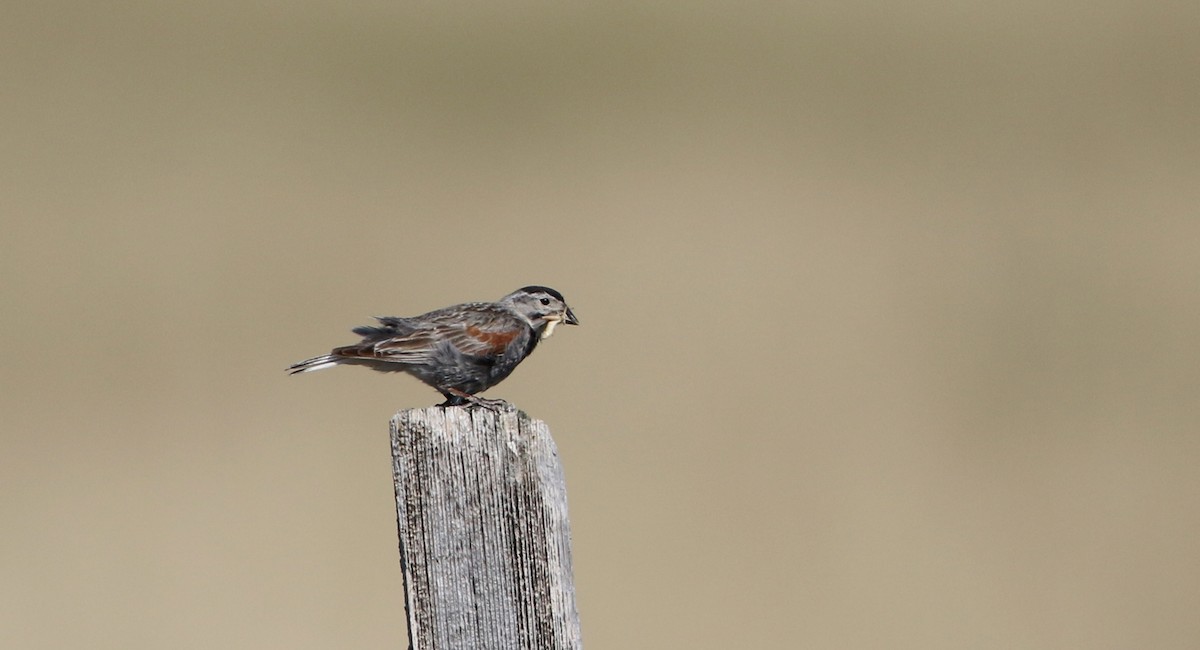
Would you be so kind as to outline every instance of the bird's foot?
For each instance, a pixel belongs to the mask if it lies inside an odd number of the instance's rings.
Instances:
[[[447,400],[438,406],[444,407],[457,406],[476,406],[496,412],[500,412],[512,408],[511,404],[505,400],[501,399],[494,399],[482,398],[457,389],[450,388],[442,391],[447,398]]]

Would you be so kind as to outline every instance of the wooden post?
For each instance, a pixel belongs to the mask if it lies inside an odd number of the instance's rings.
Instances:
[[[411,650],[579,650],[581,645],[572,574],[565,482],[555,446],[546,425],[511,407],[498,411],[477,407],[434,407],[401,411],[390,421],[398,526]]]

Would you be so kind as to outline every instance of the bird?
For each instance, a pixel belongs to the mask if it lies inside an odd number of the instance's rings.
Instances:
[[[549,338],[560,324],[579,325],[579,321],[561,293],[549,287],[533,285],[518,289],[495,302],[474,302],[459,304],[411,317],[376,316],[379,325],[355,327],[352,331],[363,339],[357,344],[334,348],[330,353],[293,364],[286,370],[293,375],[340,365],[362,365],[381,372],[405,372],[440,392],[447,399],[440,406],[476,405],[491,408],[507,402],[480,398],[475,395],[506,379],[520,363],[532,353],[541,340]]]

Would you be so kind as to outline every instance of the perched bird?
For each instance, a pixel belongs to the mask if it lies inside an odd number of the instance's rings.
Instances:
[[[363,365],[382,372],[406,372],[439,391],[446,399],[442,406],[472,404],[491,406],[495,401],[475,397],[476,393],[486,390],[508,377],[518,364],[531,354],[540,340],[551,337],[557,324],[578,325],[579,321],[558,291],[544,286],[527,286],[505,296],[498,301],[459,304],[412,317],[377,317],[379,326],[363,326],[351,330],[364,338],[358,344],[335,348],[330,353],[297,363],[288,368],[289,374],[303,373],[337,365]]]

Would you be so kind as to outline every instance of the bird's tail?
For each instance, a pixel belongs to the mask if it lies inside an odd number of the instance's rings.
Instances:
[[[295,374],[319,370],[337,365],[341,362],[340,358],[331,354],[327,354],[299,362],[287,368],[288,374]]]

